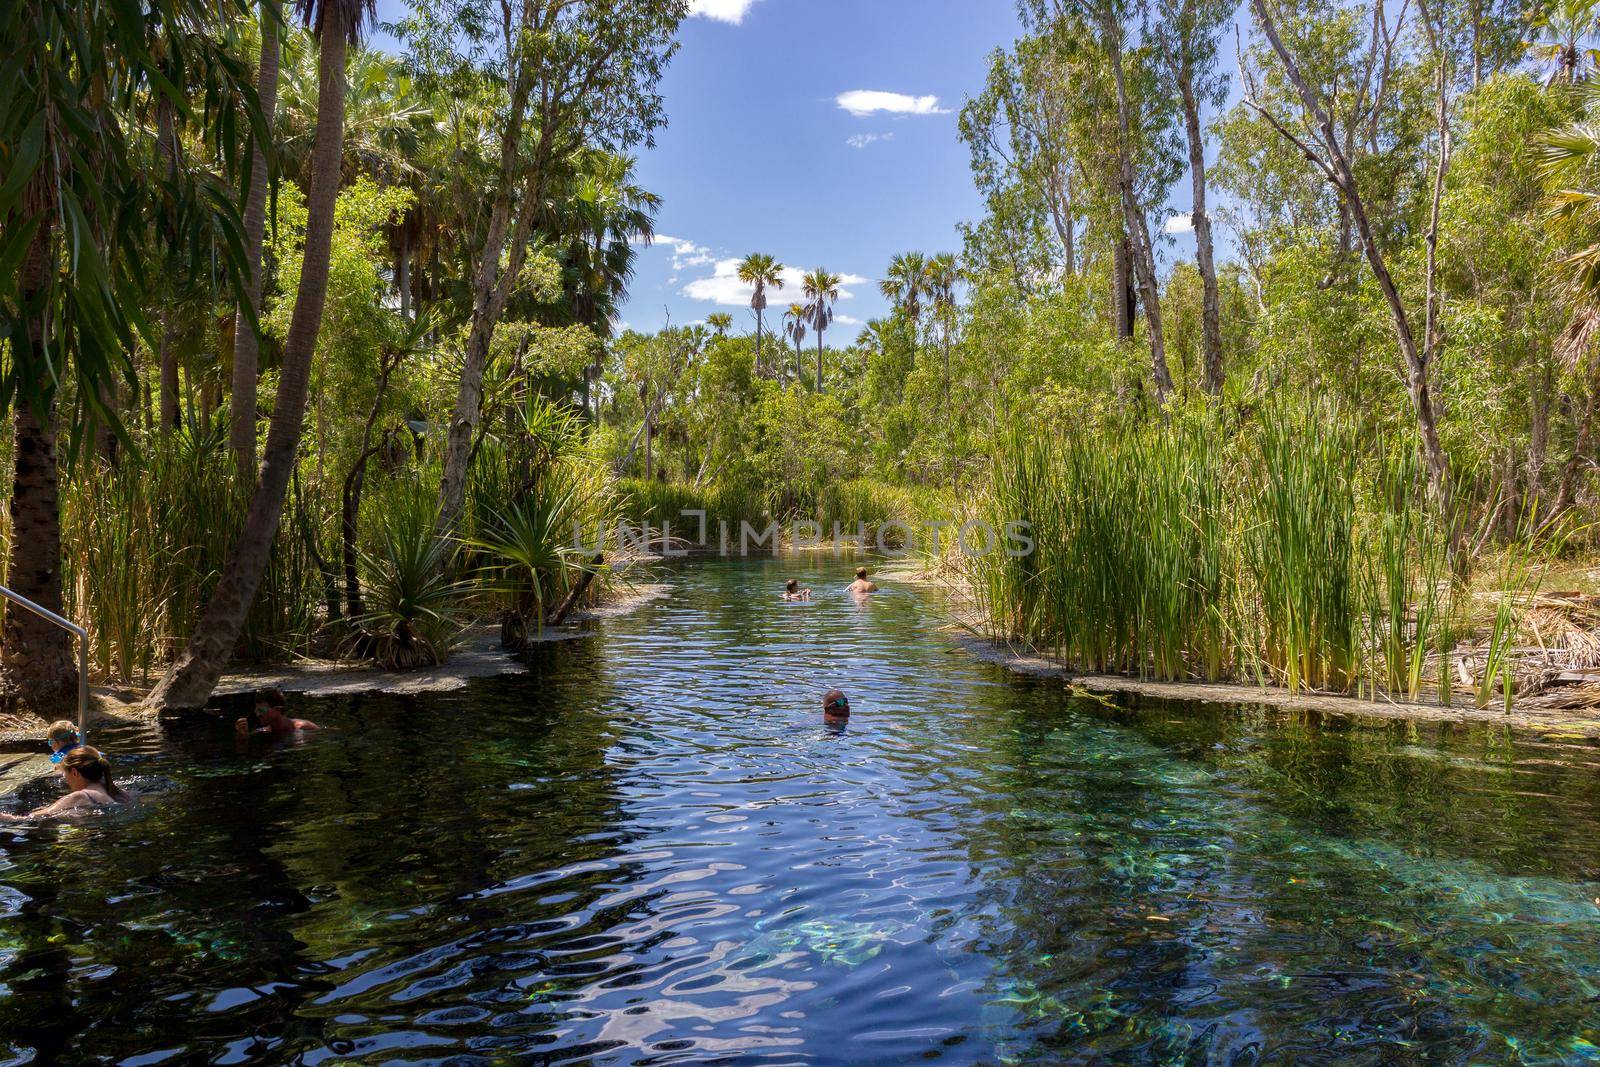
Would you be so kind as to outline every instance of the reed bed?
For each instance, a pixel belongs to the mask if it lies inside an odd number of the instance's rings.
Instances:
[[[97,673],[127,684],[163,667],[190,635],[218,578],[249,499],[234,479],[222,437],[182,432],[111,464],[86,459],[86,470],[63,486],[63,531],[64,585],[69,614],[85,622],[91,634],[91,661]],[[300,515],[291,507],[279,529],[269,566],[240,640],[239,655],[252,660],[279,659],[306,650],[312,637],[321,583]]]
[[[1214,415],[1177,414],[1164,423],[1134,425],[1112,433],[1075,429],[1048,435],[1017,428],[997,451],[985,518],[997,528],[1012,520],[1029,523],[1036,547],[1026,555],[991,553],[973,560],[967,576],[991,636],[1050,653],[1077,670],[1164,680],[1244,681],[1293,689],[1390,695],[1415,701],[1425,688],[1449,702],[1456,643],[1468,631],[1463,613],[1471,562],[1454,555],[1462,509],[1426,500],[1414,442],[1363,442],[1353,420],[1327,405],[1268,410],[1247,429],[1232,428]],[[1505,584],[1513,588],[1491,633],[1512,630],[1517,601],[1531,586],[1524,565]],[[1529,537],[1517,560],[1529,560],[1536,539]]]

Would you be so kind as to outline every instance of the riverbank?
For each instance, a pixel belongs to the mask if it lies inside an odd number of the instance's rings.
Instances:
[[[953,625],[949,637],[957,647],[977,658],[1030,676],[1060,679],[1075,689],[1119,699],[1146,697],[1229,705],[1244,704],[1345,716],[1441,723],[1446,722],[1506,726],[1535,732],[1552,739],[1580,740],[1600,746],[1600,717],[1577,714],[1571,710],[1516,703],[1508,714],[1500,705],[1482,709],[1471,706],[1369,700],[1340,694],[1303,692],[1230,683],[1150,681],[1127,676],[1076,673],[1056,659],[1014,649]]]
[[[413,695],[458,690],[477,679],[524,672],[528,666],[515,652],[501,647],[499,627],[484,622],[469,627],[446,663],[431,667],[399,671],[385,671],[364,663],[336,659],[304,658],[288,663],[226,672],[215,688],[210,705],[226,711],[260,689],[274,687],[302,696],[323,697],[378,693]],[[565,623],[528,636],[528,644],[548,644],[592,637],[595,621],[624,616],[668,592],[664,584],[635,584],[599,605],[573,613]],[[159,713],[142,703],[149,689],[95,684],[91,689],[90,732],[101,726],[154,721]],[[0,713],[0,751],[17,750],[40,742],[49,721],[29,712]]]
[[[876,570],[876,577],[885,583],[915,585],[938,590],[945,596],[945,609],[951,620],[946,631],[953,645],[981,660],[1027,675],[1059,679],[1089,693],[1121,699],[1142,697],[1232,705],[1244,704],[1367,718],[1499,725],[1540,733],[1544,736],[1600,744],[1600,693],[1591,709],[1587,700],[1592,682],[1570,688],[1557,700],[1558,689],[1515,700],[1509,713],[1499,701],[1484,709],[1472,705],[1359,698],[1345,694],[1299,691],[1231,682],[1145,680],[1130,676],[1078,672],[1058,659],[984,636],[981,617],[960,586],[957,574],[941,561],[895,561]],[[1531,668],[1519,668],[1519,677]]]

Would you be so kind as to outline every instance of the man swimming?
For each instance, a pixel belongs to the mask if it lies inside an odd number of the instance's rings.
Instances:
[[[848,699],[840,689],[830,689],[822,698],[824,721],[833,724],[840,724],[848,721],[850,714],[850,709]]]
[[[304,732],[313,732],[322,729],[319,725],[309,720],[294,718],[287,715],[287,701],[282,691],[275,686],[258,692],[252,715],[236,720],[236,730],[242,736],[268,736],[275,740],[284,740]]]
[[[858,596],[878,591],[879,587],[868,579],[868,569],[863,566],[855,569],[855,579],[847,588],[847,592]]]

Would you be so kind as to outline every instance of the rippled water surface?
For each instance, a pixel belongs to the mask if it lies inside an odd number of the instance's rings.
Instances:
[[[1059,683],[1019,679],[950,649],[929,596],[893,588],[862,607],[843,594],[845,562],[700,564],[669,575],[673,594],[581,641],[536,650],[530,672],[438,696],[303,702],[296,710],[336,728],[302,745],[240,750],[224,730],[100,736],[145,797],[135,811],[82,825],[0,830],[0,1060],[252,1063],[869,1063],[938,1060],[955,1063],[1535,1063],[1600,1061],[1600,760],[1591,749],[1482,729],[1350,721],[1158,703],[1116,709],[1070,699]],[[832,684],[848,690],[857,713],[844,730],[821,724],[816,699]],[[776,587],[791,572],[819,589],[813,604],[780,603]],[[43,784],[8,802],[12,809],[50,793]]]

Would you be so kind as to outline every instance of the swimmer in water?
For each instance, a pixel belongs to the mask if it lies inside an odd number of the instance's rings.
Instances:
[[[126,804],[131,798],[125,791],[115,785],[109,760],[95,748],[80,744],[66,753],[61,762],[61,774],[70,792],[53,803],[21,815],[0,812],[0,820],[14,822],[79,814]]]
[[[240,736],[268,736],[275,741],[288,739],[305,732],[314,732],[322,729],[319,725],[309,720],[294,718],[287,715],[287,701],[282,691],[275,686],[258,692],[254,710],[251,716],[243,717],[236,721],[236,729]]]
[[[81,737],[76,726],[68,720],[58,720],[48,726],[46,740],[51,752],[51,763],[61,763],[68,752],[82,746]]]
[[[785,585],[784,600],[807,601],[811,599],[811,589],[800,587],[797,579],[789,579]]]
[[[868,579],[868,569],[864,566],[856,568],[854,581],[847,587],[847,591],[853,595],[860,596],[878,591],[879,587]]]
[[[840,689],[830,689],[822,698],[824,721],[830,724],[842,724],[848,722],[850,714],[850,709],[848,699]]]

